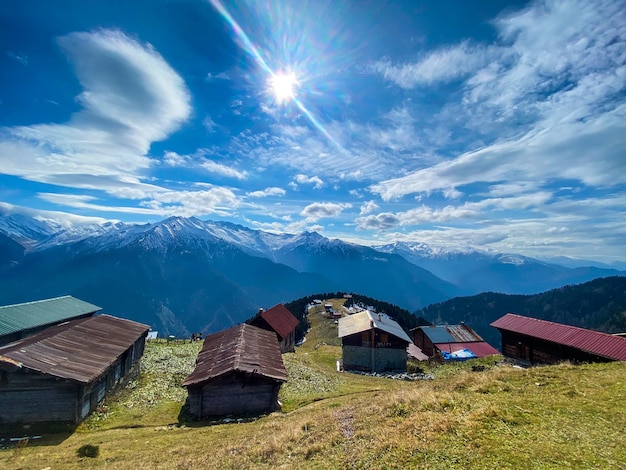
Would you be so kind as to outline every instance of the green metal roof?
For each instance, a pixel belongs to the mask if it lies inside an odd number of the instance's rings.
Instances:
[[[77,299],[71,296],[65,296],[56,298],[11,305],[5,306],[0,306],[0,336],[11,334],[20,331],[58,323],[101,310],[101,307],[96,306],[87,302]]]

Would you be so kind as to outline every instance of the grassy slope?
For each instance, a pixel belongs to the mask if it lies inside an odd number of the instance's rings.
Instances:
[[[311,313],[312,330],[296,354],[284,355],[291,381],[282,388],[283,411],[247,423],[210,425],[190,422],[178,424],[184,393],[176,386],[193,364],[198,345],[149,345],[144,362],[147,370],[139,383],[123,392],[70,434],[59,436],[49,435],[26,446],[0,451],[0,468],[82,468],[87,467],[130,468],[374,468],[621,468],[626,460],[626,439],[623,425],[626,421],[626,363],[551,366],[524,370],[484,360],[485,372],[471,372],[471,363],[434,368],[435,381],[403,382],[335,372],[335,361],[342,355],[334,337],[337,327],[319,313]],[[85,444],[99,447],[97,458],[78,457],[76,451]]]

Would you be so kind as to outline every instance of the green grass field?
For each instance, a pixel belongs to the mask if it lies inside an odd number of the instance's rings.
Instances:
[[[0,451],[0,468],[14,469],[73,468],[101,467],[125,469],[160,468],[168,469],[199,468],[329,468],[333,469],[430,468],[530,469],[561,468],[626,468],[626,363],[595,364],[575,366],[568,364],[520,370],[491,358],[458,364],[427,367],[434,380],[407,382],[336,372],[336,361],[342,354],[336,343],[336,326],[321,313],[310,313],[312,328],[298,352],[283,356],[290,378],[281,391],[283,410],[251,421],[216,424],[188,421],[183,406],[187,393],[179,385],[193,366],[200,344],[148,344],[144,358],[142,377],[105,403],[75,430],[57,426],[16,430],[17,434],[30,435],[40,432],[43,437]],[[471,365],[482,364],[486,370],[473,373]]]

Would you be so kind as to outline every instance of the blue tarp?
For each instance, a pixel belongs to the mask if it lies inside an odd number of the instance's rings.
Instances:
[[[462,361],[478,357],[473,352],[468,349],[460,349],[462,350],[455,351],[451,353],[443,351],[441,351],[442,356],[445,361]]]

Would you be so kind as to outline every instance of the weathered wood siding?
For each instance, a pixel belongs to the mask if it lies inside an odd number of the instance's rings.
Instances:
[[[406,350],[386,348],[375,348],[358,346],[344,345],[342,351],[343,366],[345,370],[355,370],[376,372],[395,371],[406,371],[407,357]]]
[[[506,331],[501,331],[502,335],[502,348],[504,356],[513,358],[528,363],[537,363],[550,364],[564,361],[583,362],[606,362],[610,360],[575,348],[558,344],[528,336]]]
[[[364,331],[351,335],[347,336],[342,339],[342,352],[343,366],[345,370],[356,370],[377,372],[406,370],[407,358],[406,348],[407,342],[381,331],[374,329],[375,330]]]
[[[26,370],[18,370],[14,372],[0,371],[0,423],[26,423],[46,421],[76,421],[76,405],[80,388],[78,384]]]
[[[189,387],[189,400],[190,412],[193,416],[200,417],[267,413],[278,409],[278,395],[281,383],[270,379],[246,375],[242,373],[233,372],[224,376],[208,381],[201,386]]]
[[[78,423],[86,418],[108,394],[139,374],[140,361],[146,343],[143,336],[117,360],[109,366],[105,372],[91,383],[85,384],[61,379],[32,370],[18,368],[12,371],[0,371],[0,423],[25,423],[55,421],[66,421]]]
[[[435,348],[432,342],[424,332],[424,331],[418,328],[413,331],[413,342],[417,347],[421,349],[426,356],[431,357],[435,355]]]
[[[295,331],[294,329],[287,337],[283,338],[280,342],[280,347],[281,353],[292,352],[296,351],[295,350]]]

